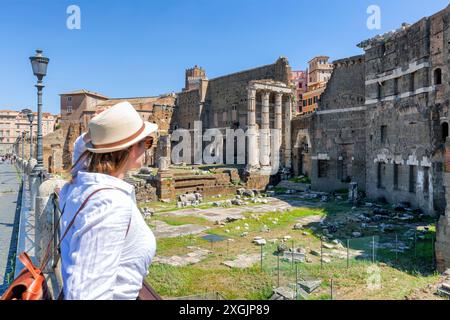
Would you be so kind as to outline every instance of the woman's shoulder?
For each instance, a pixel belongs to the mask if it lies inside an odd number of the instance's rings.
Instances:
[[[91,226],[101,222],[114,224],[123,222],[127,222],[130,220],[132,213],[132,200],[123,191],[116,189],[102,189],[100,185],[89,189],[80,196],[81,207],[85,202],[85,204],[80,213],[80,218],[77,224],[79,228]]]

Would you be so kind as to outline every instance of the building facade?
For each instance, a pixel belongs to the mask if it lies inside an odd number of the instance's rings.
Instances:
[[[62,143],[57,145],[56,141],[50,142],[52,145],[47,146],[49,150],[53,150],[62,149],[55,154],[47,154],[49,164],[52,160],[55,165],[52,171],[66,170],[70,169],[72,163],[73,145],[77,137],[87,131],[89,122],[98,110],[104,110],[116,104],[126,101],[130,102],[136,110],[141,116],[143,120],[158,124],[160,132],[167,132],[170,128],[171,120],[176,97],[175,94],[170,94],[153,97],[142,97],[120,98],[111,99],[101,94],[82,89],[82,90],[60,94],[61,100],[61,118],[60,125],[61,127]],[[148,152],[146,162],[150,165],[154,165],[155,161],[154,157],[155,153],[156,143],[154,148]],[[62,160],[54,161],[61,154]],[[60,163],[62,168],[56,166]],[[60,135],[57,133],[55,137]]]
[[[404,24],[397,30],[362,42],[358,46],[364,50],[364,55],[335,61],[333,74],[321,97],[317,111],[308,118],[300,116],[293,120],[293,137],[297,142],[293,157],[299,159],[306,154],[300,149],[306,144],[311,164],[312,188],[319,190],[332,191],[347,187],[349,182],[357,182],[359,187],[370,199],[386,201],[393,204],[402,203],[439,219],[437,229],[436,258],[437,266],[440,271],[450,267],[450,211],[447,204],[450,199],[450,142],[449,138],[450,104],[449,66],[450,60],[450,6],[436,14],[422,19],[412,25]]]
[[[303,94],[303,98],[301,104],[303,114],[310,114],[314,112],[318,107],[318,103],[320,99],[321,95],[324,91],[326,87],[327,83],[331,77],[333,70],[333,64],[328,63],[329,57],[325,56],[317,56],[308,62],[309,67],[308,72],[308,86],[307,91]]]
[[[304,93],[306,93],[308,89],[308,72],[306,71],[292,71],[291,84],[296,88],[295,103],[296,107],[295,112],[297,114],[302,112],[303,102],[303,97]]]
[[[30,135],[30,123],[27,116],[19,111],[5,110],[0,110],[0,154],[14,153],[13,146],[24,130],[27,134],[28,142]],[[43,137],[54,131],[57,116],[55,116],[49,113],[43,113],[42,125],[42,131]],[[33,123],[33,140],[36,140],[37,134],[37,113],[35,113]],[[27,148],[27,154],[29,154],[29,148]]]
[[[268,129],[279,129],[281,133],[281,151],[280,156],[282,167],[291,169],[291,144],[290,123],[295,107],[292,102],[296,92],[291,85],[291,68],[286,58],[281,57],[273,64],[208,80],[204,72],[198,70],[195,85],[189,82],[192,71],[200,68],[188,69],[186,76],[186,88],[178,95],[171,129],[180,129],[193,130],[195,121],[202,121],[203,125],[202,130],[211,129],[220,129],[223,133],[228,129],[251,131],[255,133],[245,141],[247,149],[255,151],[246,158],[245,162],[247,166],[248,172],[270,171],[271,161],[268,154],[262,155],[260,160],[257,156],[260,145],[268,146],[272,137],[259,134]],[[190,163],[195,163],[192,155]]]

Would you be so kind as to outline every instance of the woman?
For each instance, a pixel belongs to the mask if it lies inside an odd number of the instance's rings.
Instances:
[[[146,224],[136,205],[134,188],[123,180],[129,170],[139,169],[143,164],[145,151],[151,147],[153,140],[149,135],[157,131],[157,125],[144,122],[129,102],[123,102],[93,118],[89,124],[90,141],[87,145],[87,170],[78,172],[77,178],[64,186],[60,193],[60,208],[62,212],[61,225],[61,234],[67,233],[61,244],[61,254],[64,300],[81,300],[136,299],[156,250],[156,242],[153,234]]]

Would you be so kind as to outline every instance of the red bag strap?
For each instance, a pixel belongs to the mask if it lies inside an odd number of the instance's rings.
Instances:
[[[63,235],[60,239],[57,247],[59,248],[63,240],[74,223],[76,218],[78,215],[84,208],[88,202],[90,198],[99,192],[105,190],[112,190],[116,189],[119,190],[121,189],[113,188],[102,188],[93,192],[85,199],[80,207],[75,214],[73,218],[67,227]],[[47,249],[41,264],[40,269],[43,270],[45,269],[50,259],[50,247],[56,234],[56,232],[55,232],[47,247]],[[59,227],[59,223],[64,213],[65,205],[57,224],[57,227]]]
[[[27,253],[26,252],[22,252],[19,256],[19,259],[27,270],[31,273],[34,279],[37,279],[39,276],[41,272],[41,270],[37,269],[34,265],[31,259]]]

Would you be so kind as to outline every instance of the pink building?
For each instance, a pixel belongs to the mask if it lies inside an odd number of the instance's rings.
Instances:
[[[302,110],[302,106],[303,94],[307,92],[308,84],[308,72],[306,71],[293,71],[291,72],[292,76],[291,81],[294,86],[295,84],[296,90],[296,112],[301,114]]]

